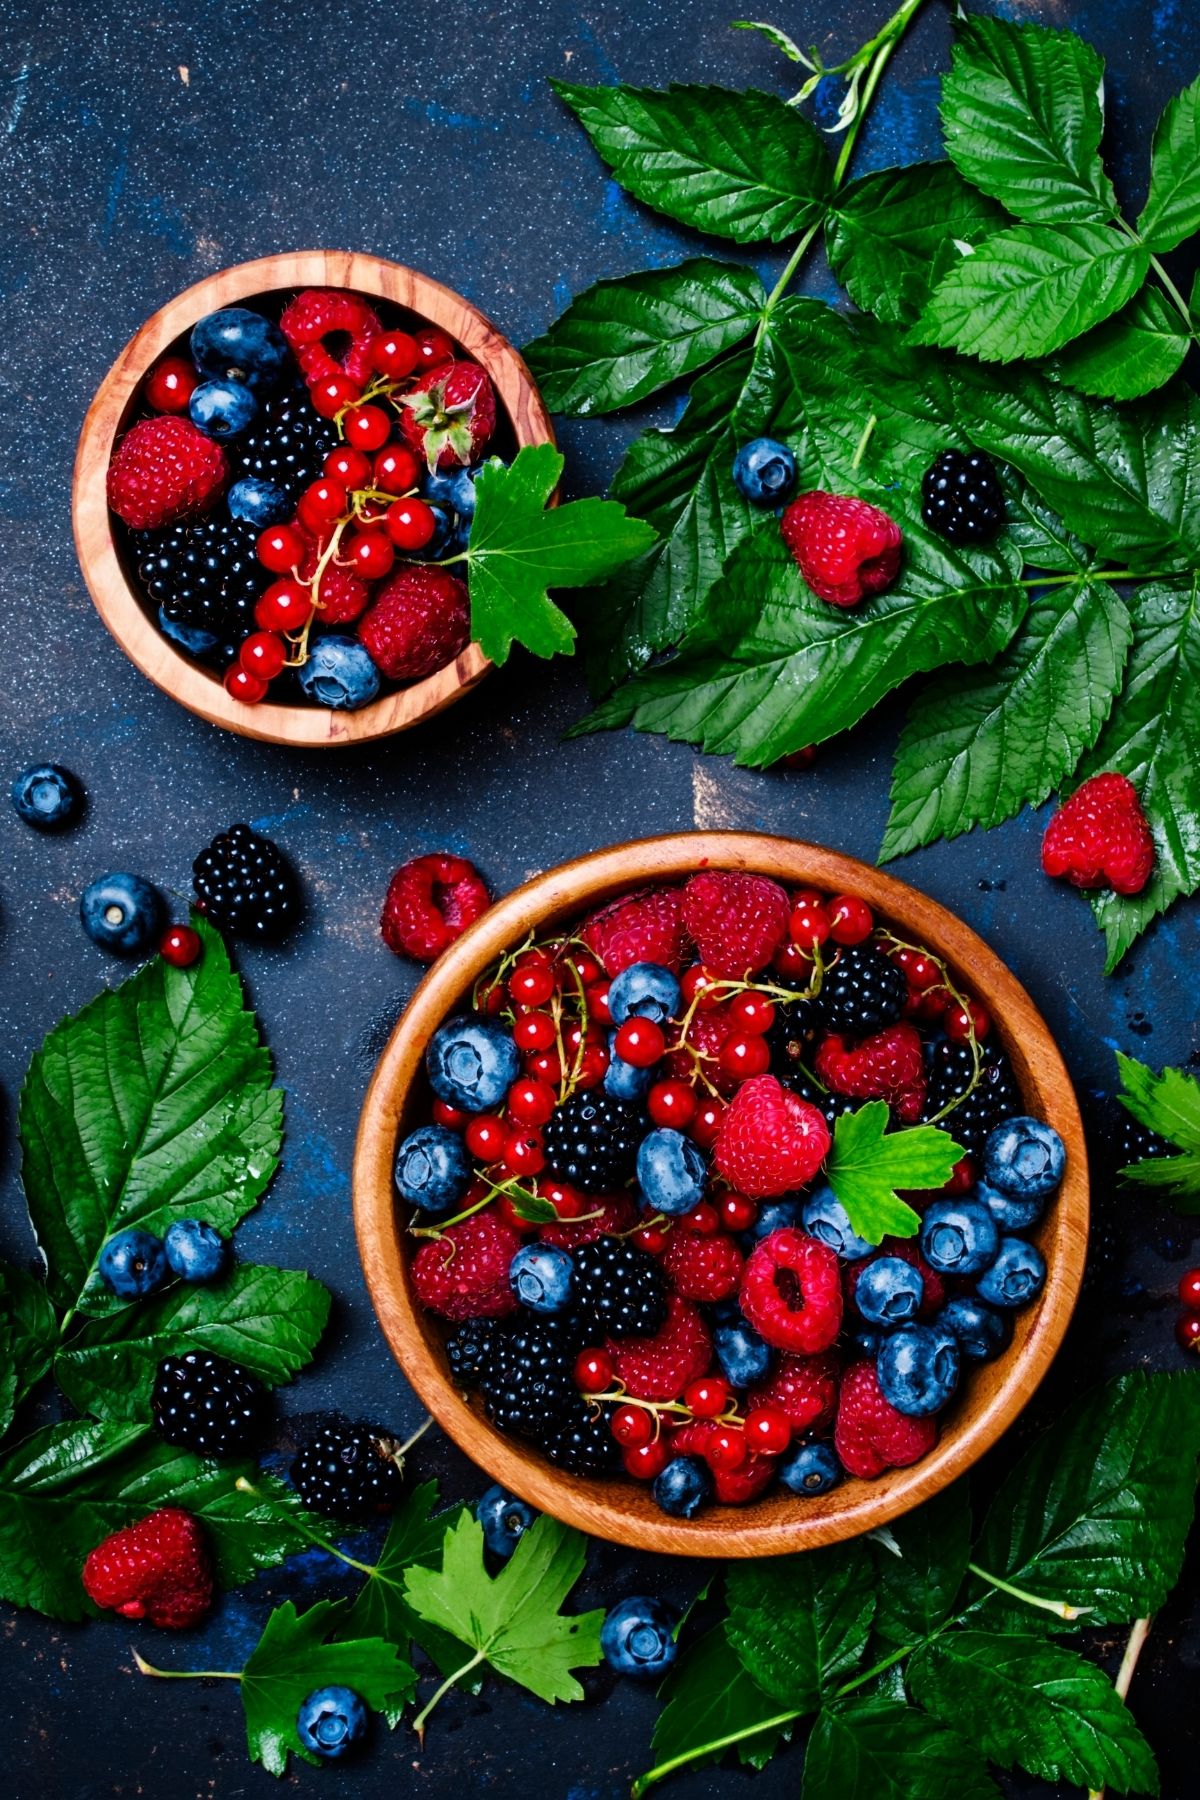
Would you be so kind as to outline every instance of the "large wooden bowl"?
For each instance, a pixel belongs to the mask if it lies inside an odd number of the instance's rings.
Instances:
[[[106,499],[106,473],[115,444],[129,424],[147,371],[203,316],[217,309],[311,286],[345,288],[391,304],[445,330],[489,373],[516,448],[555,440],[549,418],[529,371],[515,349],[480,311],[451,290],[410,268],[370,255],[328,250],[273,255],[228,268],[191,286],[154,314],[119,354],[86,414],[76,457],[73,490],[74,536],[83,574],[98,612],[127,655],[155,684],[198,716],[241,735],[273,743],[319,747],[369,740],[403,731],[447,707],[481,680],[491,667],[477,644],[471,643],[454,661],[424,680],[384,694],[358,711],[338,711],[317,706],[239,703],[226,692],[219,677],[191,660],[164,637],[124,568]]]
[[[887,874],[828,849],[775,837],[721,832],[665,836],[607,849],[540,875],[497,904],[444,954],[423,980],[383,1053],[363,1105],[354,1164],[354,1209],[360,1254],[372,1300],[393,1353],[423,1402],[457,1444],[492,1477],[537,1507],[592,1534],[639,1549],[709,1557],[749,1557],[798,1551],[845,1539],[884,1525],[958,1478],[998,1439],[1034,1393],[1065,1333],[1080,1286],[1088,1234],[1088,1177],[1082,1125],[1067,1070],[1046,1025],[1017,979],[973,931],[938,904]],[[643,1485],[625,1479],[599,1481],[562,1474],[534,1450],[496,1431],[456,1389],[449,1375],[439,1322],[416,1305],[409,1277],[409,1246],[393,1194],[392,1167],[398,1137],[428,1116],[429,1094],[422,1063],[427,1041],[444,1018],[467,1000],[475,980],[533,928],[544,932],[646,882],[677,880],[705,867],[755,871],[791,883],[860,894],[881,920],[942,956],[987,1008],[1009,1055],[1028,1111],[1055,1126],[1067,1146],[1067,1173],[1035,1236],[1049,1264],[1047,1283],[1038,1304],[1016,1315],[1013,1343],[1001,1360],[971,1370],[937,1448],[917,1464],[869,1482],[853,1478],[820,1499],[771,1494],[744,1507],[711,1506],[693,1522],[676,1521],[659,1512]]]

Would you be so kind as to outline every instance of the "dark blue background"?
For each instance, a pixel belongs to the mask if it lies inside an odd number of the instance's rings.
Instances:
[[[71,549],[68,481],[85,406],[115,354],[147,314],[180,288],[218,267],[271,251],[317,245],[362,248],[418,265],[473,299],[519,344],[541,331],[572,294],[599,277],[678,260],[699,242],[622,197],[544,81],[718,81],[791,90],[793,72],[759,38],[727,30],[733,0],[658,0],[573,7],[560,0],[258,5],[207,0],[174,11],[137,0],[66,0],[11,10],[0,26],[0,280],[5,300],[0,348],[0,775],[47,757],[78,770],[91,795],[85,825],[60,840],[37,836],[0,811],[1,1252],[30,1260],[11,1122],[27,1058],[49,1026],[122,972],[83,937],[75,913],[81,886],[109,867],[131,867],[184,896],[195,850],[243,816],[276,837],[304,872],[308,926],[291,947],[241,958],[289,1095],[284,1172],[238,1241],[245,1255],[308,1267],[336,1292],[335,1320],[320,1365],[285,1397],[290,1416],[336,1406],[404,1429],[420,1416],[377,1331],[355,1259],[347,1178],[358,1108],[371,1065],[415,978],[379,942],[376,917],[389,873],[410,854],[449,847],[474,857],[498,892],[566,857],[624,837],[695,825],[753,827],[818,839],[870,859],[880,842],[899,707],[886,707],[806,774],[752,774],[656,739],[617,735],[561,744],[584,699],[575,668],[520,662],[424,731],[358,752],[296,755],[219,734],[165,699],[126,661],[93,614]],[[268,1794],[269,1777],[246,1763],[238,1698],[227,1684],[146,1685],[131,1670],[128,1629],[113,1622],[73,1629],[6,1611],[0,1625],[5,1786],[12,1796]],[[1186,1061],[1195,1047],[1197,908],[1181,905],[1109,981],[1086,905],[1038,874],[1039,818],[1029,815],[996,832],[925,851],[900,871],[967,918],[1013,966],[1053,1022],[1093,1120],[1118,1046],[1155,1062]],[[356,1795],[540,1792],[548,1800],[616,1800],[648,1760],[652,1694],[589,1676],[590,1705],[551,1711],[501,1683],[443,1704],[422,1754],[405,1728],[340,1776],[300,1769],[306,1793],[334,1780]],[[1112,1186],[1101,1135],[1093,1143],[1106,1252],[1071,1341],[1031,1415],[1043,1419],[1104,1368],[1182,1365],[1172,1339],[1174,1282],[1188,1260],[1189,1230]],[[1108,58],[1113,173],[1136,206],[1153,118],[1200,65],[1200,34],[1183,0],[1048,1],[1000,10],[1084,29]],[[1194,1578],[1158,1621],[1131,1697],[1163,1763],[1167,1800],[1195,1794],[1200,1615]],[[948,14],[931,4],[896,58],[859,151],[858,169],[936,153],[937,74],[948,58]],[[176,1663],[239,1668],[275,1598],[347,1591],[328,1559],[316,1555],[227,1600],[200,1637],[144,1646]],[[596,1546],[585,1598],[594,1604],[646,1587],[688,1596],[699,1572]],[[778,21],[836,60],[881,24],[886,6],[791,6]],[[602,490],[629,432],[624,423],[564,426],[571,491]],[[769,1800],[796,1792],[801,1758],[792,1751],[759,1777],[706,1770],[676,1780],[680,1800],[734,1791]],[[481,1478],[443,1439],[423,1443],[415,1462],[454,1498],[478,1493]]]

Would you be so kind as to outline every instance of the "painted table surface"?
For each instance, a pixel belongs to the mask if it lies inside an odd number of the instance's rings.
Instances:
[[[0,773],[49,757],[81,773],[91,797],[85,823],[63,839],[41,838],[0,814],[0,1254],[30,1259],[13,1134],[14,1102],[27,1059],[45,1030],[119,972],[80,932],[76,896],[97,872],[127,866],[184,895],[193,853],[219,829],[243,817],[277,837],[304,872],[307,925],[289,948],[241,957],[289,1096],[283,1173],[238,1240],[245,1255],[311,1268],[338,1296],[325,1354],[283,1402],[289,1418],[336,1406],[404,1429],[420,1416],[377,1330],[355,1260],[347,1176],[359,1104],[371,1066],[416,976],[381,945],[376,919],[389,872],[409,855],[445,846],[475,858],[496,890],[606,841],[695,825],[747,827],[809,837],[870,858],[880,842],[898,709],[886,707],[809,772],[760,776],[654,738],[614,735],[561,744],[584,699],[575,668],[515,665],[420,733],[349,753],[289,755],[217,733],[152,689],[107,637],[89,603],[71,551],[68,500],[73,445],[87,402],[113,356],[147,314],[179,288],[228,262],[314,243],[363,248],[419,265],[476,301],[519,344],[540,331],[573,293],[599,277],[681,259],[697,241],[622,197],[550,94],[545,76],[664,85],[672,78],[785,89],[790,72],[760,39],[726,29],[741,9],[721,1],[499,0],[266,7],[226,0],[161,11],[142,0],[53,0],[8,9],[0,26],[0,283],[3,287]],[[246,1761],[237,1696],[227,1684],[147,1685],[131,1672],[128,1631],[111,1623],[75,1629],[5,1610],[0,1625],[4,1790],[13,1798],[268,1794],[271,1779]],[[1117,1046],[1154,1062],[1186,1061],[1195,1049],[1200,908],[1183,906],[1106,982],[1087,907],[1037,873],[1038,819],[1032,817],[920,853],[900,872],[964,915],[1016,970],[1056,1029],[1093,1122],[1100,1120]],[[422,1755],[403,1729],[336,1776],[302,1767],[300,1788],[383,1797],[408,1782],[427,1795],[544,1793],[546,1800],[617,1800],[648,1760],[653,1694],[599,1672],[586,1678],[591,1704],[551,1711],[501,1683],[443,1703]],[[1111,1190],[1111,1157],[1096,1134],[1097,1203],[1111,1249],[1029,1421],[1043,1420],[1103,1369],[1181,1365],[1172,1338],[1175,1280],[1190,1259],[1188,1225]],[[1141,160],[1160,104],[1200,67],[1200,29],[1177,0],[1050,0],[1003,10],[1085,29],[1108,59],[1114,172],[1136,202]],[[1200,1597],[1195,1568],[1155,1626],[1132,1699],[1161,1761],[1166,1800],[1194,1794],[1200,1735],[1192,1694],[1200,1662]],[[937,72],[948,56],[947,14],[932,6],[901,49],[860,148],[860,169],[936,153]],[[345,1591],[330,1560],[316,1555],[228,1599],[202,1635],[152,1648],[177,1663],[238,1668],[274,1599]],[[699,1571],[596,1546],[582,1598],[592,1605],[645,1588],[687,1598]],[[792,7],[779,21],[834,61],[879,24],[886,6]],[[676,1779],[679,1800],[738,1791],[766,1800],[796,1792],[801,1756],[792,1750],[759,1776],[709,1769]],[[629,433],[624,424],[565,425],[571,491],[602,489]],[[453,1498],[479,1493],[479,1476],[446,1441],[424,1442],[415,1463]],[[1048,1793],[1040,1784],[1003,1778],[1011,1795]]]

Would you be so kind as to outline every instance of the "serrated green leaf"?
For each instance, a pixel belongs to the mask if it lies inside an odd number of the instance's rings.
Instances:
[[[731,22],[732,28],[757,32],[766,37],[771,44],[791,61],[807,66],[811,66],[808,59],[788,34],[772,24],[762,21],[739,20]]]
[[[913,704],[899,742],[891,789],[892,809],[880,854],[881,861],[905,854],[940,837],[952,838],[977,825],[989,828],[1016,814],[1025,803],[1038,805],[1067,778],[1104,723],[1120,683],[1133,632],[1128,610],[1107,584],[1079,582],[1036,595],[1009,649],[985,668],[947,673],[924,688]]]
[[[886,1102],[879,1099],[838,1117],[823,1174],[849,1215],[854,1231],[876,1245],[886,1236],[913,1237],[919,1228],[921,1216],[898,1196],[897,1190],[916,1192],[942,1189],[964,1152],[947,1131],[932,1125],[919,1125],[887,1133],[890,1111]]]
[[[1017,490],[1009,496],[1007,506],[1007,532],[1020,549],[1025,564],[1035,570],[1069,574],[1086,575],[1096,564],[1096,553],[1068,529],[1061,518],[1043,502],[1027,481],[1016,476],[1014,472],[1011,484]]]
[[[12,1404],[18,1404],[48,1372],[59,1340],[57,1319],[44,1284],[26,1271],[9,1264],[0,1263],[0,1313],[9,1324],[9,1351],[13,1375]]]
[[[877,1575],[878,1604],[873,1628],[892,1644],[910,1645],[935,1633],[949,1618],[967,1572],[971,1538],[971,1513],[967,1481],[960,1480],[912,1511],[894,1520],[888,1529],[890,1544],[876,1539],[871,1543]]]
[[[802,1712],[814,1710],[859,1663],[868,1639],[875,1608],[871,1560],[862,1543],[849,1543],[792,1557],[731,1564],[725,1580],[729,1614],[724,1630],[745,1671],[764,1693],[781,1704]]]
[[[652,1740],[656,1767],[683,1756],[694,1768],[719,1761],[732,1747],[743,1766],[761,1769],[791,1735],[791,1722],[777,1723],[781,1703],[761,1690],[743,1666],[720,1624],[684,1650],[658,1693],[663,1705],[657,1717]]]
[[[543,336],[525,347],[524,353],[550,410],[583,416],[630,406],[673,381],[695,372],[744,341],[761,316],[767,295],[756,273],[742,265],[695,259],[677,266],[599,282],[579,295]]]
[[[6,1435],[13,1421],[17,1399],[18,1381],[16,1359],[14,1350],[12,1321],[7,1313],[0,1312],[0,1440]]]
[[[1140,1185],[1167,1188],[1180,1212],[1200,1211],[1200,1083],[1184,1070],[1167,1067],[1157,1074],[1138,1061],[1116,1052],[1123,1090],[1117,1097],[1134,1118],[1178,1148],[1181,1154],[1146,1158],[1121,1170],[1123,1177]]]
[[[673,85],[665,91],[627,87],[582,87],[555,80],[551,86],[574,113],[620,184],[639,200],[679,222],[742,243],[781,239],[796,234],[821,215],[831,187],[831,165],[814,126],[776,96],[752,90],[740,93],[720,87]]]
[[[912,324],[929,296],[935,262],[946,242],[977,246],[1005,223],[1002,211],[965,181],[951,162],[937,162],[874,171],[847,185],[837,196],[826,223],[826,249],[831,268],[858,307],[887,322]]]
[[[1136,229],[1151,251],[1164,252],[1172,249],[1200,229],[1200,76],[1189,87],[1169,101],[1157,125],[1153,140],[1149,197]]]
[[[1103,61],[1092,47],[1071,32],[973,15],[958,22],[950,72],[943,78],[941,111],[947,151],[965,178],[1024,221],[1052,224],[1100,222],[1116,213],[1115,197],[1098,157],[1103,127]]]
[[[1090,396],[1120,400],[1137,399],[1166,384],[1178,371],[1190,346],[1193,336],[1157,288],[1146,285],[1125,308],[1066,347],[1053,360],[1050,372],[1061,381]]]
[[[857,1695],[823,1711],[809,1735],[800,1800],[1000,1800],[999,1793],[977,1752],[955,1731],[947,1730],[914,1707],[886,1699]]]

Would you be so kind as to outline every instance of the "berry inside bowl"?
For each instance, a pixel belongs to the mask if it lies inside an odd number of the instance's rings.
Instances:
[[[88,411],[76,460],[73,506],[77,553],[96,608],[129,656],[154,682],[198,715],[242,734],[278,743],[323,745],[391,735],[441,710],[478,682],[491,666],[470,638],[464,569],[439,566],[463,550],[470,530],[474,470],[486,459],[554,440],[547,414],[519,354],[473,306],[426,276],[379,258],[328,251],[269,257],[223,271],[184,292],[153,316],[117,359]]]
[[[412,1385],[452,1438],[495,1479],[537,1507],[594,1534],[640,1549],[729,1558],[796,1551],[876,1529],[953,1482],[996,1440],[1031,1396],[1062,1340],[1082,1279],[1088,1220],[1086,1149],[1070,1080],[1047,1028],[1016,979],[968,926],[902,882],[824,848],[768,837],[715,832],[620,845],[540,876],[499,903],[450,947],[422,982],[383,1055],[363,1106],[354,1172],[356,1231],[369,1290],[391,1347]],[[868,1195],[845,1174],[874,1144],[922,1124],[924,1191]]]

